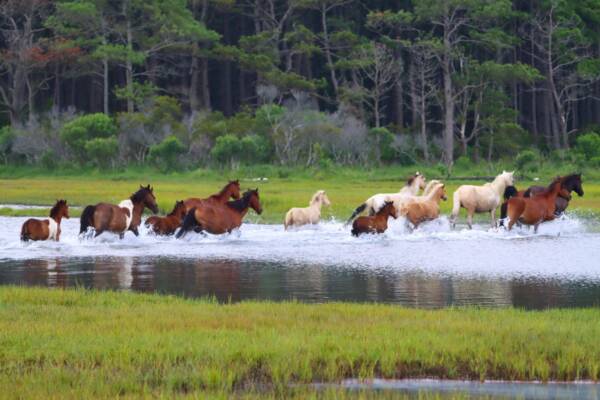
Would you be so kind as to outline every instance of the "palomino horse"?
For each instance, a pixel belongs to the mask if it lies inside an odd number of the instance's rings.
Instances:
[[[442,200],[447,201],[445,186],[443,183],[439,183],[432,188],[427,196],[426,195],[424,200],[413,200],[403,205],[403,206],[399,211],[399,215],[405,216],[408,222],[412,223],[413,227],[416,228],[423,222],[433,220],[439,217],[440,213],[440,201]]]
[[[582,186],[581,174],[572,174],[564,177],[562,185],[562,189],[565,189],[569,196],[563,196],[562,191],[556,198],[556,203],[555,214],[558,216],[562,214],[567,208],[571,199],[571,194],[574,190],[580,198],[584,193]],[[505,191],[504,196],[505,200],[501,208],[501,225],[504,224],[502,220],[506,218],[507,214],[507,203],[509,198],[514,197],[531,197],[550,188],[548,187],[544,188],[543,186],[532,186],[527,189],[528,190],[518,191],[514,187],[510,186]]]
[[[367,210],[368,214],[372,216],[383,207],[386,202],[397,202],[417,195],[419,190],[425,188],[425,177],[417,171],[416,174],[408,179],[406,185],[397,193],[377,194],[371,197],[355,209],[353,213],[346,223],[347,225],[355,218],[364,211]]]
[[[137,236],[139,235],[138,228],[141,222],[141,218],[144,208],[148,208],[154,213],[158,212],[156,201],[152,188],[149,185],[145,187],[140,186],[139,190],[131,195],[129,199],[123,201],[117,205],[106,203],[99,203],[95,205],[89,205],[83,211],[80,220],[80,234],[86,232],[89,226],[95,229],[95,238],[105,231],[117,233],[122,239],[126,231],[130,230]]]
[[[52,239],[56,241],[60,240],[61,229],[60,226],[62,218],[69,218],[67,200],[58,200],[52,208],[48,219],[43,220],[35,219],[29,219],[24,222],[21,229],[21,241],[27,241],[31,240],[35,241]]]
[[[507,213],[509,219],[508,230],[511,230],[514,224],[517,223],[534,226],[534,231],[536,234],[540,224],[545,221],[549,221],[555,219],[556,203],[556,199],[559,194],[564,197],[569,196],[567,190],[563,188],[563,182],[565,178],[556,177],[547,189],[531,197],[513,197],[508,200]]]
[[[496,227],[496,210],[501,203],[501,198],[507,186],[512,186],[514,183],[514,172],[503,171],[503,173],[497,176],[493,182],[485,184],[481,186],[467,185],[462,185],[454,192],[453,199],[453,208],[450,220],[454,228],[456,223],[461,207],[467,209],[467,223],[470,230],[472,227],[473,214],[476,213],[490,212],[492,227]]]
[[[365,233],[382,233],[386,231],[388,227],[388,219],[390,216],[396,220],[396,210],[392,201],[389,201],[384,203],[383,207],[373,216],[362,216],[354,220],[351,232],[355,237]]]
[[[309,206],[304,208],[292,208],[286,213],[284,221],[284,228],[286,229],[290,226],[299,226],[307,224],[317,224],[320,220],[322,205],[330,206],[331,204],[324,190],[318,190],[312,197],[309,203]]]
[[[181,228],[175,236],[180,239],[185,234],[192,229],[197,232],[205,231],[212,234],[218,234],[229,233],[240,226],[249,208],[252,208],[259,216],[262,212],[259,196],[258,189],[245,191],[241,199],[228,202],[224,204],[206,204],[199,208],[192,208],[186,215],[183,221]]]
[[[234,181],[229,181],[222,189],[219,193],[210,196],[204,199],[196,198],[189,198],[183,201],[186,209],[186,213],[190,211],[193,207],[197,208],[201,207],[206,204],[224,204],[231,198],[236,200],[240,199],[240,184],[238,179]]]
[[[151,216],[145,220],[145,225],[158,235],[172,235],[180,225],[186,213],[186,209],[183,201],[176,201],[175,205],[171,213],[167,214],[165,217]]]
[[[423,193],[421,197],[429,195],[432,191],[438,185],[442,183],[441,181],[434,179],[428,182],[423,191]]]

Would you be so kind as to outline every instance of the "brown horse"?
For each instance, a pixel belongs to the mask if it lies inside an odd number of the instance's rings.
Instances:
[[[584,195],[582,184],[581,174],[572,174],[568,175],[563,178],[562,188],[569,194],[564,197],[560,192],[555,201],[556,205],[555,212],[556,216],[560,216],[567,208],[571,199],[571,192],[575,191],[578,195],[580,197]],[[501,208],[501,219],[506,218],[507,212],[507,207],[508,199],[512,197],[531,197],[546,190],[550,187],[536,186],[530,186],[527,190],[517,191],[514,186],[510,186],[505,189],[504,198],[505,200]]]
[[[529,198],[525,197],[513,197],[508,200],[507,209],[507,215],[509,219],[508,230],[511,230],[515,223],[519,223],[527,225],[533,225],[536,233],[540,224],[545,221],[549,221],[555,219],[556,199],[558,195],[568,197],[569,193],[563,187],[563,180],[566,178],[557,177],[546,190]]]
[[[50,212],[49,219],[44,220],[34,219],[27,219],[22,226],[21,233],[21,241],[27,241],[31,240],[35,241],[52,239],[56,241],[60,240],[61,229],[60,226],[62,218],[69,218],[67,200],[58,200],[52,208]]]
[[[177,232],[176,237],[179,238],[183,237],[188,231],[193,230],[197,232],[205,231],[212,234],[218,234],[229,233],[240,226],[249,208],[252,208],[259,216],[262,212],[258,189],[245,191],[241,199],[228,202],[224,204],[206,204],[199,208],[192,208],[186,215],[183,221],[181,229]]]
[[[167,214],[165,217],[151,216],[145,220],[145,225],[158,235],[172,235],[181,224],[186,212],[185,206],[183,201],[176,201],[175,205],[171,213]]]
[[[86,232],[89,226],[95,229],[95,238],[105,231],[118,233],[121,239],[127,230],[131,231],[137,236],[139,235],[138,228],[141,222],[141,218],[144,208],[148,208],[154,213],[158,212],[157,202],[152,189],[149,185],[145,187],[141,186],[139,190],[131,195],[129,199],[123,201],[117,205],[106,203],[99,203],[95,205],[89,205],[83,211],[80,220],[80,234]]]
[[[379,211],[373,216],[362,216],[357,218],[353,223],[352,232],[351,230],[352,235],[357,236],[364,233],[382,233],[386,231],[388,227],[388,219],[390,216],[396,219],[396,210],[393,201],[387,201]]]
[[[207,198],[203,199],[197,198],[189,198],[184,201],[185,208],[187,213],[193,208],[198,208],[203,206],[207,204],[224,204],[231,198],[236,200],[240,199],[241,195],[240,184],[238,180],[228,182],[219,193],[211,195]]]

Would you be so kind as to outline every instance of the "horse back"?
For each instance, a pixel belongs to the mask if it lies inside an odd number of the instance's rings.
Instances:
[[[49,238],[49,221],[30,218],[23,223],[21,231],[21,240],[45,240]]]

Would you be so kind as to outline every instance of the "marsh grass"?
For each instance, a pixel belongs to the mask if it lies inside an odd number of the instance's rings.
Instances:
[[[210,300],[192,300],[169,296],[94,291],[4,287],[0,291],[0,385],[4,392],[26,397],[157,396],[190,395],[206,392],[225,397],[229,394],[251,393],[279,397],[284,394],[305,399],[312,391],[302,385],[314,382],[336,382],[345,378],[391,378],[430,377],[456,379],[561,380],[600,379],[600,309],[558,309],[543,311],[526,311],[515,309],[454,308],[435,310],[408,309],[395,306],[340,303],[313,305],[296,303],[246,302],[222,305]]]
[[[404,184],[405,177],[414,172],[415,167],[393,168],[366,171],[344,168],[334,171],[295,170],[284,178],[278,177],[278,168],[257,168],[240,171],[226,171],[202,170],[166,175],[140,170],[130,170],[105,174],[96,172],[86,174],[70,172],[61,175],[25,173],[18,170],[12,175],[0,171],[0,195],[0,204],[50,205],[58,198],[66,198],[71,205],[82,206],[103,201],[117,203],[127,197],[141,184],[151,183],[154,187],[161,213],[170,212],[175,201],[191,197],[205,197],[218,191],[230,179],[241,179],[242,189],[259,187],[264,213],[259,217],[251,211],[246,218],[250,221],[264,223],[281,223],[287,209],[296,206],[305,206],[314,192],[320,189],[326,190],[332,202],[332,208],[324,207],[322,218],[327,219],[333,217],[339,220],[345,220],[359,204],[375,193],[388,192],[397,192]],[[574,197],[570,209],[600,211],[600,185],[584,181],[585,194],[582,198]],[[484,183],[484,180],[467,182],[451,180],[446,182],[449,200],[441,204],[443,214],[450,214],[452,193],[462,183]],[[47,216],[48,210],[16,210],[0,207],[0,215],[22,216],[26,215]],[[439,177],[439,173],[432,168],[423,172],[430,178]],[[78,217],[82,209],[72,209],[71,216]],[[528,186],[533,182],[521,181],[518,186]],[[268,181],[255,181],[266,176]],[[540,180],[546,182],[549,178]]]

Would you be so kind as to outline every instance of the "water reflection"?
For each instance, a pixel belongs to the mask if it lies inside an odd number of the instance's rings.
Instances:
[[[568,281],[528,278],[519,279],[467,278],[448,275],[434,275],[417,272],[394,272],[331,266],[215,259],[193,259],[134,257],[88,257],[79,259],[68,258],[42,259],[0,262],[0,284],[30,285],[56,287],[79,287],[165,293],[194,297],[212,296],[223,302],[253,299],[286,300],[293,299],[309,302],[341,301],[394,303],[414,307],[433,308],[454,305],[515,306],[527,308],[538,308],[600,305],[600,283],[584,281]]]

